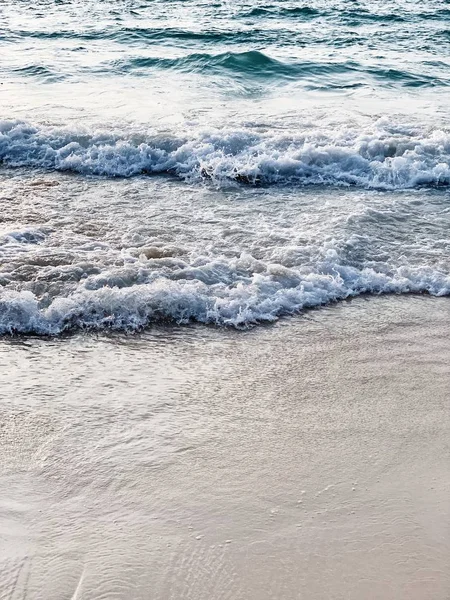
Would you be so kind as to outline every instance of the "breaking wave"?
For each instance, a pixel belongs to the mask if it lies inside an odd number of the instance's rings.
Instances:
[[[450,182],[450,132],[443,130],[396,126],[380,120],[364,131],[357,127],[323,128],[307,128],[293,132],[245,127],[238,129],[194,129],[183,137],[166,133],[143,134],[134,132],[116,133],[109,131],[78,131],[65,127],[38,127],[19,121],[4,121],[0,123],[0,159],[4,165],[11,167],[29,167],[108,177],[129,177],[141,175],[171,174],[192,182],[208,179],[219,185],[233,181],[244,184],[277,184],[355,186],[366,188],[403,190],[420,186],[448,186]]]
[[[329,262],[317,270],[304,273],[276,265],[262,265],[250,257],[250,262],[244,269],[243,264],[220,261],[183,270],[169,277],[148,275],[143,282],[124,287],[113,285],[113,277],[105,286],[106,273],[97,279],[91,276],[72,293],[64,297],[60,296],[45,304],[30,291],[3,290],[0,294],[0,334],[22,333],[27,334],[54,335],[80,329],[105,329],[131,331],[141,329],[155,322],[168,321],[183,324],[193,321],[201,323],[240,328],[263,322],[271,322],[281,317],[362,294],[407,293],[427,293],[438,296],[450,295],[450,275],[428,268],[399,268],[390,273],[382,273],[369,268],[360,269]]]

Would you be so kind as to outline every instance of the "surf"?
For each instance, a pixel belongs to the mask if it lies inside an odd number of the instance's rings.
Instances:
[[[447,130],[406,128],[397,132],[395,125],[378,121],[365,131],[344,126],[337,130],[318,127],[296,132],[273,130],[262,133],[256,129],[194,128],[183,137],[178,134],[144,133],[78,130],[67,128],[35,126],[21,121],[2,121],[0,125],[0,160],[6,167],[28,167],[59,171],[69,171],[83,175],[114,177],[126,177],[167,174],[192,183],[208,180],[218,185],[227,185],[231,182],[259,185],[281,185],[358,186],[363,188],[401,190],[425,186],[438,187],[450,185],[450,134]]]

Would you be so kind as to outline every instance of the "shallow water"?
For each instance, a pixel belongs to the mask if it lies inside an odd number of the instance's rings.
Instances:
[[[4,338],[0,343],[0,422],[0,598],[149,599],[307,599],[446,600],[450,587],[448,560],[450,548],[448,500],[449,495],[448,328],[450,306],[447,299],[386,297],[356,300],[247,332],[199,327],[161,328],[135,335],[80,334],[61,338]]]

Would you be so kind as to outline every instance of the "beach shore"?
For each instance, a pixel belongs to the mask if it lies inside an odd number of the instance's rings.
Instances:
[[[275,600],[447,600],[450,593],[450,410],[450,300],[423,296],[381,296],[353,300],[243,332],[199,326],[156,328],[139,335],[83,334],[59,338],[2,338],[0,345],[0,599],[42,599]]]

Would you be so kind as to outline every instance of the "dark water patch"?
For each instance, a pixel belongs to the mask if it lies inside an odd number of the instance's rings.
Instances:
[[[449,29],[445,29],[437,33],[436,35],[442,36],[444,38],[448,40],[450,39],[450,27]]]
[[[443,8],[432,11],[419,13],[415,16],[419,19],[424,20],[436,20],[441,21],[450,19],[450,8]]]
[[[343,90],[341,91],[350,90],[355,90],[363,88],[368,86],[368,83],[361,82],[349,83],[344,83],[332,82],[321,83],[320,82],[314,83],[309,83],[305,85],[305,90],[316,91],[334,91]]]
[[[340,18],[353,26],[358,26],[369,22],[376,23],[399,23],[407,21],[406,17],[400,14],[392,13],[375,13],[365,9],[357,9],[344,11],[339,13]]]
[[[380,68],[372,67],[367,69],[367,72],[374,76],[375,78],[384,80],[388,84],[400,84],[406,87],[443,87],[450,85],[450,81],[439,78],[429,75],[412,73],[398,69],[388,68]]]
[[[261,7],[256,7],[239,14],[240,18],[264,17],[273,18],[295,18],[297,17],[309,19],[318,17],[324,15],[324,12],[309,6],[291,7],[287,7],[271,5]]]
[[[55,72],[46,67],[42,65],[26,65],[28,66],[17,68],[12,70],[13,73],[23,76],[36,78],[43,82],[52,83],[62,81],[66,79],[66,77],[64,74]]]
[[[428,61],[423,61],[421,64],[427,67],[429,66],[438,68],[442,69],[446,69],[448,70],[450,69],[450,65],[442,61],[438,60],[426,60]]]

